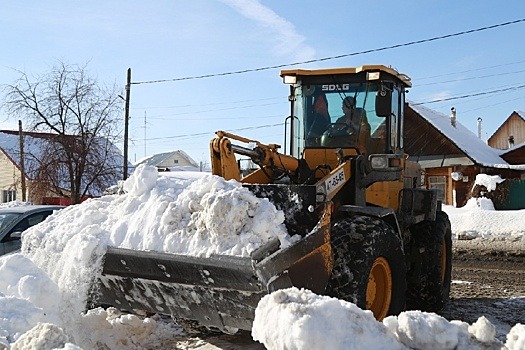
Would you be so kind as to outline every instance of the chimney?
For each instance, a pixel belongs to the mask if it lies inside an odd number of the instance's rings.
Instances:
[[[509,149],[514,147],[514,138],[512,135],[508,137],[508,143]]]
[[[455,107],[452,107],[451,110],[450,118],[451,122],[451,125],[454,127],[456,127],[456,111]]]
[[[479,117],[477,119],[478,134],[478,138],[482,139],[482,119],[483,118]]]

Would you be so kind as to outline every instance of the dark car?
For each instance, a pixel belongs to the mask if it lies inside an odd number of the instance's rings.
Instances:
[[[28,205],[24,206],[20,206],[0,208],[0,256],[17,250],[21,248],[21,233],[30,227],[35,225],[43,221],[55,211],[64,208],[64,206],[48,205]]]

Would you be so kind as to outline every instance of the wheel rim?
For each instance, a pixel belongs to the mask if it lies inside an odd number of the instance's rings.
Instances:
[[[392,274],[391,269],[386,259],[382,257],[378,257],[374,262],[370,271],[366,294],[366,305],[367,309],[372,311],[377,320],[381,320],[387,316],[390,307],[392,294]]]

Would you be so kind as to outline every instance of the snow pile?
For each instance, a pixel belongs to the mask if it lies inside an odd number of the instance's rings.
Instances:
[[[382,324],[376,321],[371,311],[363,311],[354,304],[334,298],[317,295],[308,290],[293,288],[280,290],[262,298],[257,307],[252,332],[253,339],[261,342],[269,349],[286,349],[291,350],[298,349],[383,349],[388,350],[405,349],[391,332]]]
[[[477,238],[506,240],[517,242],[521,241],[525,243],[525,227],[522,223],[524,210],[515,210],[495,211],[494,204],[490,198],[483,197],[475,198],[474,197],[469,199],[464,207],[458,208],[451,206],[444,205],[443,209],[447,214],[451,222],[452,232],[455,239],[472,239]],[[488,192],[495,191],[497,184],[505,181],[498,176],[491,176],[484,174],[478,174],[476,177],[475,185],[485,186]]]
[[[4,208],[17,207],[22,206],[26,206],[33,205],[33,204],[29,202],[15,201],[9,201],[11,202],[1,203],[0,204],[0,209]]]
[[[477,174],[476,176],[475,185],[477,185],[484,186],[487,190],[489,192],[496,190],[497,185],[505,180],[500,177],[500,176],[496,175],[492,176],[485,174]]]
[[[212,254],[247,256],[256,248],[273,237],[278,237],[283,246],[288,246],[293,240],[287,233],[284,224],[284,214],[277,210],[269,200],[259,198],[235,181],[226,181],[221,177],[209,175],[199,178],[184,179],[173,177],[159,177],[155,167],[141,165],[123,185],[125,195],[113,195],[87,201],[77,206],[68,207],[25,235],[23,249],[34,260],[58,261],[59,257],[49,258],[50,250],[60,254],[75,236],[86,242],[90,236],[94,244],[98,242],[110,246],[140,250],[149,250],[198,256],[208,256]]]
[[[523,224],[523,218],[525,211],[521,210],[513,210],[499,211],[483,209],[488,206],[480,207],[476,205],[466,205],[465,207],[457,208],[450,206],[443,206],[443,210],[448,214],[451,224],[453,238],[458,239],[472,239],[477,238],[501,240],[525,243],[525,227]]]
[[[157,328],[151,320],[134,317],[122,319],[99,310],[89,313],[81,319],[91,287],[102,268],[102,260],[107,246],[204,256],[214,253],[245,256],[272,237],[278,237],[284,247],[293,241],[283,225],[284,216],[269,200],[258,198],[237,182],[210,175],[199,178],[184,179],[159,176],[155,167],[139,166],[134,173],[123,185],[124,195],[110,195],[65,208],[23,233],[22,254],[14,254],[0,258],[0,344],[9,344],[21,339],[24,334],[36,326],[35,333],[51,332],[50,337],[63,340],[54,327],[42,324],[56,325],[71,337],[71,341],[86,348],[98,348],[97,342],[116,345],[109,348],[129,348],[133,344],[142,349],[144,340]],[[137,338],[141,327],[145,336]],[[132,342],[125,346],[122,341]]]
[[[508,349],[525,349],[525,325],[519,324],[517,324],[517,325],[513,327],[507,336],[507,340],[505,344]]]
[[[472,325],[459,321],[450,322],[436,314],[417,311],[402,312],[399,316],[386,317],[382,323],[375,320],[371,312],[362,310],[353,304],[330,297],[317,295],[308,290],[293,288],[277,291],[262,298],[256,310],[252,335],[254,339],[260,341],[269,349],[328,349],[332,350],[361,349],[446,349],[454,350],[493,349],[504,349],[504,345],[495,338],[496,333],[495,328],[485,317],[481,317]],[[518,324],[512,328],[505,345],[507,349],[523,349],[524,334],[523,325]]]
[[[181,333],[181,329],[157,316],[143,317],[122,314],[115,309],[83,311],[90,287],[100,272],[101,260],[107,246],[111,246],[206,256],[215,253],[247,256],[251,250],[272,237],[279,237],[284,247],[294,240],[286,234],[283,224],[284,215],[266,200],[257,198],[238,183],[209,175],[190,178],[159,176],[153,167],[139,167],[133,176],[123,184],[124,195],[110,195],[65,208],[27,231],[23,237],[22,254],[12,254],[0,257],[0,348],[15,349],[80,349],[134,349],[155,348],[160,343]],[[453,347],[474,349],[502,345],[495,342],[493,326],[484,318],[471,325],[460,322],[448,322],[436,315],[412,311],[377,322],[370,312],[360,310],[353,304],[294,288],[274,293],[263,298],[256,312],[253,335],[270,348],[309,349],[347,349],[351,348],[400,349],[410,348],[427,349]],[[522,228],[512,226],[520,221],[524,211],[516,211],[512,217],[503,217],[501,212],[472,209],[446,209],[450,211],[453,228],[463,226],[461,215],[484,214],[469,224],[476,233],[483,231],[483,225],[495,220],[509,239],[509,232],[523,240]],[[508,334],[506,345],[508,349],[524,349],[525,327],[516,324]],[[488,218],[488,213],[499,214]]]
[[[486,192],[490,192],[495,191],[498,184],[504,181],[500,176],[496,175],[492,176],[485,174],[477,174],[473,189],[473,194],[478,186],[479,190],[479,194],[474,197],[470,198],[465,205],[464,208],[470,209],[474,209],[479,208],[483,210],[495,210],[494,204],[491,199],[486,197]]]
[[[468,209],[478,209],[478,208],[482,210],[495,210],[494,204],[490,198],[482,197],[471,197],[467,202],[463,208]]]

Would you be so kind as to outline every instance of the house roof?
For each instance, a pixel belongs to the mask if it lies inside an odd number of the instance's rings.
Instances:
[[[508,149],[504,150],[499,150],[500,152],[500,156],[505,159],[508,163],[513,164],[515,164],[524,163],[525,155],[525,142],[516,145]],[[525,165],[522,166],[525,167]]]
[[[509,116],[496,130],[488,139],[489,140],[491,140],[499,131],[507,122],[513,115],[517,115],[519,117],[525,122],[525,112],[523,111],[513,111]]]
[[[16,167],[20,169],[20,145],[19,132],[10,130],[0,130],[0,149],[11,161]],[[24,149],[27,153],[31,153],[37,157],[41,156],[41,150],[44,148],[42,142],[51,137],[51,134],[43,134],[39,135],[38,133],[30,132],[28,133],[24,132]],[[30,179],[31,178],[29,169],[35,168],[36,164],[34,164],[34,158],[29,157],[24,159],[24,165],[26,172],[26,177],[28,174]]]
[[[517,144],[510,148],[503,150],[499,150],[501,156],[502,155],[503,155],[517,150],[525,147],[525,142],[523,142],[518,144]]]
[[[475,135],[474,133],[457,121],[455,128],[451,123],[450,117],[441,113],[428,108],[421,105],[415,104],[409,101],[408,104],[410,108],[423,118],[439,132],[448,139],[469,158],[475,163],[482,166],[498,168],[516,168],[516,166],[511,165],[501,158],[499,151],[491,147]]]
[[[198,164],[187,154],[181,150],[172,151],[163,153],[156,154],[148,156],[138,161],[135,165],[136,167],[140,164],[144,164],[152,166],[156,166],[161,163],[173,156],[177,155],[183,158],[195,167],[198,167]]]
[[[35,132],[28,132],[24,131],[24,154],[29,155],[24,158],[24,166],[27,179],[34,179],[34,173],[38,168],[38,160],[43,158],[46,154],[42,154],[48,149],[47,144],[52,138],[58,137],[56,134]],[[19,132],[11,130],[0,130],[0,149],[17,168],[20,169],[20,145]],[[110,153],[106,164],[109,168],[122,169],[123,159],[121,152],[116,146],[110,143],[108,151]],[[64,137],[75,139],[76,137],[72,135],[67,135]],[[106,143],[108,140],[104,138],[99,139]],[[64,182],[64,188],[67,188],[67,184]]]

